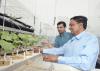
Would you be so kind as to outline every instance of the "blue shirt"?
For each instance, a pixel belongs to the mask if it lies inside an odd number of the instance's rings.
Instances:
[[[98,57],[99,51],[99,46],[98,41],[96,37],[84,31],[85,32],[80,33],[79,35],[75,36],[70,40],[66,43],[65,44],[65,45],[59,48],[53,48],[45,49],[44,48],[43,53],[46,53],[56,55],[64,54],[64,56],[59,56],[58,59],[58,63],[62,64],[66,64],[72,66],[81,70],[82,71],[92,71],[90,70],[95,69],[96,62]]]
[[[68,32],[64,32],[64,33],[57,36],[56,37],[54,47],[58,48],[62,46],[72,38],[74,36],[72,34]]]

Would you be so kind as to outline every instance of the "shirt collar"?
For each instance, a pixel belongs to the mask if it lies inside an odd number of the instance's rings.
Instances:
[[[65,35],[66,31],[65,32],[59,35],[61,37]]]
[[[75,36],[75,38],[79,40],[86,32],[87,31],[84,31],[79,34],[80,35]]]

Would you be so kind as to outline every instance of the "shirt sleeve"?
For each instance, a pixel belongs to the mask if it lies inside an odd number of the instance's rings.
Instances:
[[[98,40],[96,39],[93,39],[89,40],[88,44],[87,42],[85,47],[79,56],[73,56],[69,57],[65,56],[67,57],[61,56],[59,56],[58,59],[58,63],[71,65],[76,64],[77,64],[79,65],[75,67],[78,68],[84,71],[90,71],[93,64],[94,63],[96,63],[99,51],[99,47]]]
[[[55,55],[59,55],[64,54],[64,51],[63,47],[59,47],[61,48],[55,48],[43,49],[43,53]]]

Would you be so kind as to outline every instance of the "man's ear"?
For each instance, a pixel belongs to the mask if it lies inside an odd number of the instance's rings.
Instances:
[[[82,27],[83,29],[83,23],[79,23],[81,29]]]

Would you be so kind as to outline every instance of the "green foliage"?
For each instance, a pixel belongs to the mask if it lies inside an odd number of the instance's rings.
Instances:
[[[8,53],[12,51],[14,47],[15,49],[15,46],[11,43],[8,42],[4,40],[0,40],[0,45],[4,50],[7,54]]]
[[[23,44],[23,41],[19,40],[15,40],[14,39],[13,44],[17,47]]]
[[[25,46],[29,46],[33,45],[33,44],[38,42],[39,41],[38,37],[33,37],[32,35],[24,34],[20,34],[18,35],[21,40],[23,41],[23,45]]]
[[[2,32],[1,33],[1,39],[8,41],[12,41],[12,39],[9,33],[10,32],[4,31]]]
[[[14,40],[19,40],[18,36],[14,33],[11,33],[10,35],[13,41]]]
[[[8,31],[4,31],[0,30],[0,39],[1,37],[0,41],[0,45],[4,50],[6,53],[12,52],[11,51],[15,48],[16,48],[21,45],[22,46],[26,47],[31,46],[37,43],[41,40],[45,38],[44,36],[35,36],[27,34],[19,34],[21,33],[17,34],[13,32],[9,33]]]

